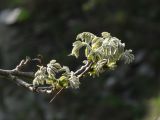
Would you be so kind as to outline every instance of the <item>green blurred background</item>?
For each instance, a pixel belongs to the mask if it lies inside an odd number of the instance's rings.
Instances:
[[[49,102],[52,96],[34,94],[8,80],[2,79],[0,81],[0,120],[82,120],[156,120],[160,119],[160,45],[159,41],[160,35],[160,0],[0,0],[0,67],[4,69],[12,69],[26,56],[35,57],[39,54],[43,55],[46,64],[50,59],[55,59],[59,62],[64,65],[70,66],[72,70],[78,69],[81,64],[81,57],[79,61],[72,57],[67,56],[70,52],[72,48],[72,43],[75,39],[78,33],[87,31],[92,32],[98,35],[104,31],[110,32],[112,35],[117,37],[126,43],[127,48],[133,49],[135,56],[135,60],[133,64],[129,65],[119,64],[118,68],[114,71],[110,71],[105,73],[99,77],[94,79],[89,77],[85,79],[81,80],[81,85],[79,90],[64,90],[50,105]]]

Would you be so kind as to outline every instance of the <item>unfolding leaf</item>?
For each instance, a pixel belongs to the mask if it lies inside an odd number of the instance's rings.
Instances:
[[[69,55],[72,55],[76,57],[77,59],[79,56],[79,52],[80,48],[82,48],[85,44],[83,42],[79,41],[75,41],[73,44],[73,48],[71,54]]]
[[[60,72],[64,72],[63,71],[68,74],[70,74],[70,70],[68,66],[63,66],[60,70]]]
[[[75,88],[75,89],[79,88],[80,82],[79,83],[79,78],[76,76],[75,76],[73,71],[71,71],[71,75],[69,79],[69,83],[71,88]]]
[[[131,52],[133,51],[131,50],[127,50],[122,54],[121,59],[125,61],[125,64],[129,64],[130,63],[134,60],[134,56]]]
[[[68,86],[68,80],[69,78],[65,76],[61,76],[59,79],[59,82],[60,86],[67,88]]]
[[[102,38],[98,37],[97,37],[93,39],[92,43],[91,47],[92,45],[92,50],[96,50],[100,47],[102,46],[103,40]]]
[[[43,85],[45,83],[46,79],[48,79],[46,72],[46,67],[41,66],[39,70],[35,73],[35,77],[33,81],[33,85],[41,85],[39,84]]]
[[[91,47],[88,45],[85,50],[85,55],[87,58],[91,50]]]
[[[96,71],[96,75],[99,76],[100,73],[104,72],[105,69],[104,68],[105,64],[106,66],[107,60],[108,59],[101,59],[103,60],[99,60],[95,65],[94,68],[95,70],[93,71]]]
[[[89,32],[84,32],[79,34],[78,33],[76,40],[80,40],[79,39],[89,44],[96,36],[93,34]]]
[[[111,37],[110,33],[106,32],[102,32],[101,34],[103,38],[110,38]]]
[[[47,64],[47,71],[49,78],[54,79],[55,79],[56,73],[58,73],[61,68],[62,68],[60,64],[55,61],[57,60],[51,60],[49,64]]]

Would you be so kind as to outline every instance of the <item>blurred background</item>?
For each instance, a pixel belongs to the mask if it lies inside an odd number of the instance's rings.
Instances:
[[[126,43],[126,47],[132,49],[136,57],[134,63],[130,65],[119,64],[118,68],[114,71],[107,72],[97,78],[90,78],[82,79],[80,89],[76,90],[64,90],[50,105],[49,102],[52,96],[34,94],[10,81],[3,79],[0,80],[0,120],[83,120],[160,120],[160,46],[159,42],[160,34],[160,4],[159,0],[77,0],[0,0],[0,67],[3,69],[13,69],[19,62],[19,61],[27,56],[35,57],[39,54],[43,55],[44,59],[44,63],[48,63],[50,59],[55,59],[63,65],[70,66],[72,70],[77,69],[81,63],[81,59],[77,60],[73,57],[67,57],[72,48],[72,42],[74,42],[77,34],[81,32],[89,31],[97,35],[104,31],[110,32],[112,35],[117,37]]]

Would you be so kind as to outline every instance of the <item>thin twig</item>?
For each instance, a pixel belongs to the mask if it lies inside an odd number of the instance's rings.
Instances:
[[[9,79],[13,81],[18,85],[26,88],[30,91],[33,92],[42,93],[51,94],[52,92],[52,87],[50,86],[43,88],[45,87],[36,87],[32,84],[30,84],[24,81],[23,80],[11,75],[8,75],[7,79]]]
[[[62,87],[53,97],[50,101],[49,103],[50,103],[55,99],[58,94],[60,94],[60,93],[63,89]]]
[[[34,78],[34,73],[32,72],[22,72],[15,70],[6,70],[0,69],[0,75],[5,75],[3,76],[11,74],[12,75],[20,77],[24,77],[32,79]]]
[[[21,71],[30,61],[31,63],[31,58],[30,57],[26,57],[26,59],[21,60],[19,64],[18,64],[14,70],[17,71]]]
[[[42,64],[42,62],[41,58],[37,58],[31,59],[31,58],[27,56],[26,59],[21,60],[19,64],[17,65],[15,69],[12,70],[19,71],[20,71],[30,63],[34,61],[38,62],[38,64]]]
[[[81,67],[81,68],[76,71],[75,70],[75,75],[78,75],[82,73],[80,72],[83,72],[90,63],[87,61],[87,63]]]
[[[82,71],[82,73],[78,75],[78,78],[82,77],[83,75],[89,71],[93,63],[91,61],[88,65],[88,67],[87,65],[84,71]]]
[[[21,77],[23,78],[27,78],[33,80],[34,78],[34,73],[32,72],[23,72],[21,71],[23,67],[25,67],[29,62],[37,60],[38,59],[34,59],[32,60],[28,57],[26,57],[26,60],[22,60],[16,68],[12,70],[8,70],[0,69],[0,77],[7,79],[9,79],[13,81],[20,86],[27,88],[29,91],[34,92],[40,93],[51,94],[53,91],[53,87],[51,86],[47,86],[43,87],[39,86],[35,86],[32,84],[28,83],[25,81],[19,78]]]

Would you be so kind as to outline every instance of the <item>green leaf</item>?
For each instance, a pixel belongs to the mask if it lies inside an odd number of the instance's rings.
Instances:
[[[111,62],[110,62],[106,65],[111,69],[115,69],[116,67],[117,66],[115,61]]]
[[[71,71],[71,75],[69,79],[69,83],[71,88],[75,88],[75,89],[79,88],[80,82],[79,83],[79,78],[75,76],[73,71]]]
[[[69,78],[65,76],[61,76],[59,79],[59,82],[60,86],[67,88],[68,88],[68,80]]]
[[[101,34],[103,38],[110,38],[111,37],[110,33],[106,32],[102,32]]]
[[[37,77],[35,78],[34,78],[33,82],[32,82],[34,86],[35,86],[39,85],[39,81]]]
[[[56,60],[52,60],[51,59],[50,64],[52,64],[56,63]]]
[[[47,66],[47,72],[50,79],[55,79],[56,73],[59,71],[57,69],[51,66]]]
[[[95,72],[98,77],[99,75],[99,74],[105,71],[104,66],[106,65],[107,61],[107,59],[101,59],[103,60],[99,60],[95,65],[94,68],[96,72]]]
[[[99,37],[95,37],[92,41],[92,45],[90,46],[92,46],[92,50],[96,50],[100,47],[101,47],[104,39]]]
[[[85,55],[87,58],[91,50],[91,48],[88,44],[85,50]]]
[[[54,67],[58,69],[58,70],[62,68],[60,64],[58,63],[53,64]]]
[[[77,59],[79,56],[79,52],[80,48],[82,48],[85,44],[83,42],[79,41],[75,41],[73,44],[73,48],[71,54],[69,55],[72,55],[76,57]]]
[[[50,63],[47,64],[47,69],[48,77],[51,79],[57,79],[55,78],[56,74],[57,73],[58,73],[62,67],[61,66],[60,64],[55,61],[57,60],[51,60]]]
[[[46,67],[40,66],[40,69],[35,73],[35,77],[39,76],[40,75],[45,75],[46,73]]]
[[[46,84],[53,85],[54,84],[54,80],[52,79],[47,79],[46,82]]]
[[[70,74],[70,70],[68,66],[63,66],[60,70],[62,73],[63,71],[67,74]]]
[[[127,50],[122,54],[121,59],[125,61],[125,64],[129,64],[130,63],[134,60],[134,56],[131,52],[133,51],[131,50]]]
[[[35,77],[33,81],[33,85],[43,85],[45,82],[47,78],[48,80],[48,77],[46,73],[46,67],[41,66],[39,70],[35,73]]]
[[[85,42],[89,44],[96,36],[93,34],[89,32],[84,32],[79,34],[78,33],[76,40],[80,40]]]
[[[99,42],[103,42],[105,40],[103,38],[99,37],[94,37],[93,41],[92,39],[92,44],[96,43],[98,41]]]
[[[51,60],[49,64],[46,65],[49,67],[53,67],[58,70],[62,68],[60,64],[55,61],[57,60]]]

